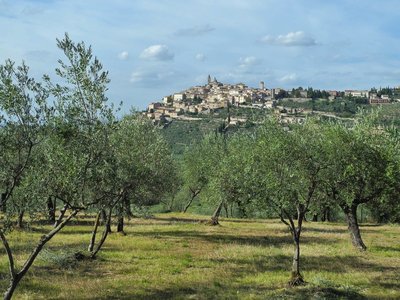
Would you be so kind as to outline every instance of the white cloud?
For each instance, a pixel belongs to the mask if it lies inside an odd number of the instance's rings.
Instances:
[[[261,63],[261,60],[253,56],[247,56],[249,57],[240,58],[239,61],[239,67],[242,68],[246,68],[257,65],[257,64]]]
[[[165,83],[166,83],[170,82],[175,75],[175,72],[166,70],[164,71],[146,70],[142,69],[138,69],[134,71],[133,71],[130,78],[130,82],[141,86],[148,87],[159,86]]]
[[[149,47],[145,49],[144,49],[140,56],[141,58],[149,60],[155,60],[164,61],[171,60],[174,58],[174,54],[172,53],[166,45],[153,45]]]
[[[127,60],[129,57],[129,53],[126,51],[121,51],[123,52],[119,53],[118,58],[121,60]]]
[[[294,73],[290,73],[292,74],[288,74],[284,76],[279,79],[280,82],[285,83],[292,82],[298,80],[298,76]]]
[[[208,24],[201,26],[197,26],[186,28],[179,29],[179,30],[175,32],[176,37],[177,36],[180,36],[191,37],[204,35],[215,30],[215,28],[214,28]]]
[[[201,62],[205,61],[206,57],[204,54],[200,53],[198,54],[196,54],[195,58],[197,61],[201,61]]]
[[[302,31],[299,31],[295,32],[289,32],[288,34],[284,35],[280,35],[276,37],[274,36],[267,35],[262,38],[261,37],[261,42],[268,44],[274,45],[289,46],[313,46],[317,45],[316,40],[311,37],[307,35]]]

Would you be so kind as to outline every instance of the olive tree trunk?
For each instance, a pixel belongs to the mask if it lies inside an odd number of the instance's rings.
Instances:
[[[88,251],[91,252],[92,252],[95,244],[95,241],[99,224],[100,222],[100,218],[101,212],[99,211],[96,217],[94,225],[90,242],[88,247]]]
[[[0,204],[1,211],[4,213],[6,213],[6,193],[1,193]]]
[[[60,211],[59,217],[58,218],[54,224],[54,227],[56,227],[60,224],[63,219],[66,212],[68,208],[68,206],[66,203]]]
[[[361,235],[357,218],[357,209],[358,205],[354,205],[350,206],[343,206],[342,208],[345,214],[348,225],[348,229],[350,233],[352,243],[355,248],[356,248],[360,251],[365,251],[367,248],[362,239]]]
[[[222,200],[219,204],[215,211],[214,212],[209,223],[209,224],[213,226],[218,225],[219,225],[219,217],[221,213],[223,207],[224,201]]]
[[[294,285],[292,286],[298,285],[304,283],[302,276],[300,272],[300,232],[295,232],[293,235],[294,246],[294,250],[292,266],[291,278],[290,285]]]
[[[100,241],[95,250],[91,252],[90,258],[92,259],[96,258],[97,253],[99,252],[103,245],[109,233],[109,230],[111,221],[112,207],[109,211],[108,216],[106,213],[106,222],[104,225],[104,229],[101,240]],[[105,212],[105,210],[102,210],[101,213]]]
[[[24,227],[23,219],[24,215],[24,212],[26,211],[22,210],[18,212],[17,226],[18,228],[23,229]]]
[[[197,190],[190,188],[191,196],[189,200],[185,206],[182,212],[185,213],[186,213],[189,208],[193,202],[193,201],[200,192],[202,190],[198,189],[195,189]]]
[[[117,225],[117,232],[122,233],[124,233],[124,218],[121,214],[121,216],[118,216]]]
[[[111,217],[111,215],[109,219],[106,212],[104,209],[101,211],[102,219],[102,220],[106,227],[106,231],[107,229],[108,233],[112,233],[111,226],[111,221],[109,220]]]
[[[56,214],[55,216],[56,211],[56,207],[55,202],[56,202],[55,198],[53,201],[52,197],[49,197],[47,201],[48,215],[48,220],[50,224],[54,224],[56,220]]]
[[[293,216],[289,213],[283,210],[280,216],[282,222],[288,226],[292,236],[294,244],[294,249],[292,265],[291,272],[291,278],[289,282],[289,286],[296,286],[305,284],[303,277],[300,272],[300,238],[305,214],[307,210],[307,206],[299,205],[297,209],[298,212],[297,217],[298,217],[297,222],[297,227],[296,225]],[[288,221],[285,220],[285,216],[286,217]]]
[[[55,228],[47,234],[42,236],[40,240],[29,256],[20,270],[21,271],[17,271],[15,267],[13,255],[6,238],[2,231],[0,229],[0,238],[2,242],[8,257],[9,262],[10,284],[4,295],[4,299],[8,300],[12,298],[14,292],[20,281],[26,274],[40,252],[47,242],[51,240],[69,221],[73,217],[79,212],[79,210],[75,210]]]

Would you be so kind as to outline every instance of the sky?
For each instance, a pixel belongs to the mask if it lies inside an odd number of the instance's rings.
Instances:
[[[64,0],[0,0],[0,64],[9,58],[19,63],[24,61],[28,64],[33,75],[39,78],[43,74],[54,76],[54,71],[63,55],[56,45],[56,38],[62,39],[67,32],[74,42],[84,41],[87,45],[91,45],[95,54],[109,73],[111,81],[107,95],[113,103],[123,102],[122,112],[127,112],[133,107],[142,111],[150,102],[160,101],[163,97],[196,85],[206,84],[208,74],[225,83],[236,83],[241,82],[256,88],[261,80],[267,88],[291,88],[299,86],[333,90],[356,89],[366,89],[400,85],[400,0],[186,0]]]

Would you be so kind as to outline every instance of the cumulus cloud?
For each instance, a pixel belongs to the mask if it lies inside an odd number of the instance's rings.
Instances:
[[[240,58],[239,61],[239,67],[242,68],[246,68],[257,65],[257,64],[261,63],[261,60],[253,56],[247,56],[249,57]]]
[[[195,58],[197,61],[201,61],[201,62],[205,61],[206,57],[204,54],[200,53],[198,54],[196,54]]]
[[[280,82],[285,83],[292,82],[298,80],[298,78],[297,74],[293,73],[289,74],[288,74],[284,76],[279,79]]]
[[[284,35],[275,36],[267,35],[261,38],[261,42],[268,44],[274,45],[289,46],[313,46],[317,45],[316,40],[311,37],[307,35],[302,31],[298,31],[296,32],[289,32],[288,34]]]
[[[126,51],[122,51],[122,52],[118,54],[118,58],[121,60],[127,60],[129,57],[129,53]]]
[[[208,24],[205,25],[186,28],[179,29],[177,32],[176,30],[175,34],[176,36],[191,37],[199,36],[204,35],[211,32],[215,30],[215,28],[214,28]]]
[[[149,47],[145,49],[144,49],[140,56],[140,57],[144,59],[151,60],[166,61],[174,59],[174,55],[169,49],[166,45],[153,45]]]
[[[134,71],[133,71],[130,78],[130,82],[138,85],[146,87],[150,87],[159,86],[165,83],[167,83],[171,81],[175,74],[173,71],[166,71],[168,70],[163,71],[149,70],[138,69]]]

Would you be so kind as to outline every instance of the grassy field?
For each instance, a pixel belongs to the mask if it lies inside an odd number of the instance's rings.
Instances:
[[[302,248],[302,269],[307,285],[290,289],[287,284],[293,249],[287,228],[278,221],[272,220],[264,221],[256,220],[222,219],[221,226],[212,227],[200,222],[203,216],[178,214],[157,214],[151,219],[132,219],[126,228],[127,235],[111,234],[96,260],[74,261],[69,255],[76,250],[85,251],[89,240],[92,221],[89,217],[67,227],[47,245],[46,250],[37,260],[17,289],[14,299],[334,299],[400,299],[400,227],[365,225],[361,229],[369,249],[366,253],[358,253],[352,248],[346,227],[342,224],[305,223]],[[32,240],[36,241],[49,228],[36,226],[28,232],[15,231],[10,235],[11,245],[16,251],[16,258],[20,264],[26,256],[28,248],[32,247]],[[1,248],[0,265],[0,287],[3,292],[8,284],[5,252]]]

